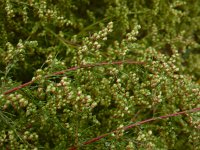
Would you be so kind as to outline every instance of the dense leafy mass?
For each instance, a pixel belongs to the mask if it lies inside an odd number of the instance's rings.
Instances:
[[[65,149],[75,146],[81,149],[111,149],[115,150],[124,149],[130,150],[135,149],[200,149],[200,113],[196,112],[154,121],[126,130],[120,130],[96,142],[85,145],[81,145],[87,140],[139,121],[200,107],[200,16],[200,1],[192,0],[131,0],[105,0],[99,1],[83,0],[0,0],[0,79],[0,149],[12,150],[19,149],[59,149]],[[30,81],[31,84],[12,92],[7,91]]]

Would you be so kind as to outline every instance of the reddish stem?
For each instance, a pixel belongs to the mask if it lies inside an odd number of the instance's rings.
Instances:
[[[56,72],[51,75],[48,75],[44,77],[46,78],[56,75],[64,74],[66,72],[72,71],[83,68],[89,68],[98,66],[113,65],[117,65],[126,64],[124,63],[129,64],[145,64],[144,62],[140,62],[129,60],[126,60],[124,61],[107,62],[103,62],[94,64],[89,64],[78,66],[73,67],[62,71]],[[18,90],[34,83],[37,80],[34,80],[30,81],[26,83],[16,87],[5,92],[2,94],[6,95]]]
[[[139,125],[145,124],[145,123],[160,119],[165,119],[171,117],[177,116],[183,114],[195,112],[200,111],[200,107],[198,108],[196,108],[189,110],[184,111],[171,114],[170,114],[163,116],[152,118],[141,121],[127,126],[120,128],[117,129],[108,133],[101,135],[97,137],[93,138],[92,139],[87,141],[80,145],[87,145],[95,142],[98,141],[103,138],[113,133],[115,133],[120,130],[127,130]],[[75,146],[72,147],[68,149],[71,150],[76,150],[79,148]]]
[[[7,91],[2,94],[6,95],[9,94],[20,89],[32,84],[34,81],[32,81],[34,80],[30,81],[21,85]]]

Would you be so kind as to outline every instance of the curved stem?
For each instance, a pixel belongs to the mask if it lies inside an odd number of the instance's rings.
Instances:
[[[92,64],[88,64],[79,66],[75,66],[71,68],[61,71],[53,73],[50,75],[45,76],[45,78],[48,78],[52,76],[63,74],[66,72],[77,70],[83,68],[91,68],[99,66],[112,65],[130,64],[145,64],[144,62],[140,62],[129,60],[125,60],[123,61],[107,62],[96,63]],[[37,80],[33,80],[31,81],[30,81],[26,83],[11,89],[3,93],[5,95],[6,95],[18,90],[30,85],[34,83]]]
[[[93,138],[79,145],[87,145],[95,142],[98,141],[103,138],[110,135],[111,134],[118,132],[116,131],[124,130],[124,131],[132,128],[136,126],[137,126],[153,121],[161,119],[165,119],[167,118],[176,116],[188,113],[193,113],[199,111],[200,111],[200,107],[198,108],[194,108],[190,110],[183,111],[171,114],[170,114],[163,116],[152,118],[148,119],[138,122],[135,123],[124,127],[122,127],[108,133],[100,135],[100,136]],[[70,147],[69,150],[76,150],[79,148],[75,146],[72,147]]]

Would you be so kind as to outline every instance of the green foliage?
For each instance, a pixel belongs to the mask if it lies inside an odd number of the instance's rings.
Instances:
[[[163,119],[141,125],[125,131],[120,130],[94,143],[86,145],[80,145],[90,139],[136,122],[194,108],[199,107],[200,93],[199,83],[200,79],[200,39],[199,35],[200,29],[199,23],[200,1],[182,0],[171,1],[155,0],[137,0],[133,1],[127,0],[104,0],[100,1],[84,0],[27,0],[0,0],[0,78],[0,95],[0,149],[64,149],[74,146],[80,147],[80,149],[161,149],[200,149],[199,143],[200,139],[199,124],[200,116],[199,112]],[[29,81],[33,83],[10,93],[6,91]]]

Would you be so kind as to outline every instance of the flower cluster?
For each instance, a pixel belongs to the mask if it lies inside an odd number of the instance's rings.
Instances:
[[[77,57],[74,57],[74,63],[75,65],[80,64],[84,64],[93,62],[98,61],[98,62],[102,60],[103,55],[100,49],[102,46],[102,42],[106,41],[107,39],[108,34],[112,32],[113,30],[113,22],[109,22],[107,26],[100,31],[96,33],[95,33],[89,37],[84,38],[83,41],[83,46],[82,46],[78,48]]]

